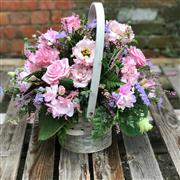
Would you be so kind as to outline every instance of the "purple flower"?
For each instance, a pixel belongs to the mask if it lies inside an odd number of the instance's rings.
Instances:
[[[91,22],[86,25],[86,28],[89,29],[94,29],[95,28],[97,23],[96,19],[93,19]]]
[[[63,32],[59,32],[56,36],[56,39],[61,39],[66,37],[67,35],[68,34],[64,31],[61,31]]]
[[[43,101],[43,94],[37,93],[34,99],[34,102],[33,103],[35,107],[39,107],[39,106]]]
[[[149,106],[150,104],[149,98],[148,97],[143,87],[139,85],[141,84],[137,83],[136,84],[135,86],[137,90],[140,94],[140,96],[145,105]]]

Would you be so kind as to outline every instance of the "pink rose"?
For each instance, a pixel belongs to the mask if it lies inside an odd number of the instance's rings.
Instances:
[[[62,117],[63,115],[67,116],[72,117],[74,113],[74,106],[71,100],[66,98],[64,98],[60,96],[59,95],[58,99],[54,99],[54,100],[50,102],[52,103],[45,104],[49,107],[49,111],[52,113],[53,117],[53,118]]]
[[[138,66],[142,66],[145,65],[146,61],[146,59],[144,55],[141,50],[135,47],[136,46],[131,46],[128,51],[130,55],[130,56],[134,58]]]
[[[73,16],[66,17],[61,19],[61,22],[63,26],[63,29],[69,33],[71,33],[74,31],[72,30],[77,30],[80,26],[81,22],[80,21],[79,15],[71,15]]]
[[[55,62],[47,67],[47,70],[45,74],[43,75],[42,80],[51,85],[56,84],[58,84],[60,79],[65,78],[67,78],[69,76],[70,70],[69,63],[67,58],[63,58],[65,59],[55,61]]]
[[[49,102],[55,99],[57,95],[58,87],[58,85],[54,85],[50,87],[46,87],[46,91],[43,95],[45,102]]]
[[[71,78],[73,79],[74,87],[79,88],[83,88],[87,86],[92,77],[92,68],[89,68],[91,67],[75,64],[71,66]]]

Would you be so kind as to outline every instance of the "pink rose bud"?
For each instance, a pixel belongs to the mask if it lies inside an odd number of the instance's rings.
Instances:
[[[65,94],[66,90],[64,87],[65,86],[60,85],[58,89],[59,96],[60,94],[61,96]]]

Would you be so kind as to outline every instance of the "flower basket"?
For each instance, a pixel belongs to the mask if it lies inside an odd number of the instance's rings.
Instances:
[[[144,55],[141,50],[135,47],[134,33],[129,25],[120,23],[115,20],[105,21],[104,10],[101,3],[92,3],[89,12],[88,19],[82,18],[75,14],[61,19],[61,28],[58,32],[50,29],[45,33],[41,33],[32,36],[32,39],[25,39],[25,44],[24,53],[26,60],[23,68],[19,68],[14,72],[9,72],[12,84],[6,92],[14,96],[20,116],[37,112],[38,126],[38,137],[39,141],[44,141],[54,136],[57,136],[62,147],[68,150],[78,153],[93,153],[104,149],[110,146],[112,142],[112,126],[114,125],[126,135],[131,136],[141,135],[153,128],[147,117],[148,111],[148,106],[153,102],[158,102],[158,92],[155,77],[151,71],[152,64]]]

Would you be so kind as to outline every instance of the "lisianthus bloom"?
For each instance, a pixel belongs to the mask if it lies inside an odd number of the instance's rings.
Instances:
[[[46,90],[45,93],[43,95],[45,102],[49,102],[55,99],[57,95],[58,89],[58,85],[53,85],[49,87],[46,87],[45,90]]]
[[[71,79],[73,79],[73,81],[74,87],[79,88],[83,88],[87,86],[92,77],[92,68],[90,67],[79,64],[75,64],[71,66]]]
[[[144,55],[141,50],[135,47],[136,46],[131,46],[128,50],[128,51],[130,55],[130,56],[134,58],[136,63],[137,63],[138,66],[144,66],[146,62],[146,59]]]
[[[74,14],[71,16],[69,16],[61,19],[62,27],[63,29],[69,33],[72,33],[74,29],[75,30],[79,29],[81,22],[79,16],[79,15]]]
[[[62,117],[63,115],[67,116],[72,117],[74,113],[74,106],[71,100],[70,99],[59,96],[58,98],[51,101],[51,103],[49,103],[45,104],[49,107],[49,110],[52,114],[53,118]]]
[[[74,58],[76,59],[73,59],[76,64],[92,65],[94,60],[95,46],[95,41],[85,38],[84,39],[78,42],[75,47],[72,48],[72,56],[76,57]]]
[[[48,45],[51,45],[56,42],[57,38],[57,35],[60,34],[56,31],[52,30],[52,28],[51,28],[44,34],[42,34],[39,38],[39,42],[42,43],[44,42],[42,41],[46,41]]]
[[[30,68],[29,71],[33,70],[33,68],[37,69],[34,67],[41,68],[45,68],[55,61],[59,59],[59,52],[58,50],[45,45],[41,45],[40,47],[39,45],[39,49],[34,53],[31,53],[31,55],[29,55],[28,60],[33,64],[34,64],[32,68],[32,65],[28,64],[26,68]]]
[[[132,85],[136,84],[140,74],[139,73],[137,70],[135,60],[129,56],[125,57],[122,60],[123,68],[122,66],[121,72],[122,74],[121,81],[129,84]]]
[[[118,22],[115,20],[110,20],[107,24],[106,30],[107,28],[106,35],[106,40],[114,43],[118,40],[123,44],[130,43],[134,38],[134,34],[131,28],[132,27],[126,24],[122,24]]]
[[[129,108],[134,106],[134,104],[136,101],[136,96],[135,98],[134,93],[135,92],[131,91],[131,86],[128,85],[124,85],[122,86],[118,89],[118,93],[113,93],[112,96],[116,98],[115,99],[117,107],[123,110],[127,107]]]
[[[47,67],[47,70],[45,74],[43,75],[42,80],[51,85],[56,84],[58,84],[60,79],[67,78],[69,75],[70,71],[69,62],[67,58],[63,58],[65,59],[58,60],[53,63]]]
[[[156,83],[155,82],[153,79],[144,79],[140,81],[140,85],[144,87],[146,89],[151,88],[151,89],[155,88]]]

